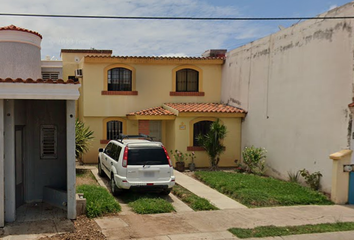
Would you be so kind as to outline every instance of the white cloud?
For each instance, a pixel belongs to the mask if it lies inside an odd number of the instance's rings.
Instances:
[[[338,7],[337,5],[331,5],[329,8],[329,10],[332,10]]]
[[[159,55],[162,57],[185,57],[189,56],[184,53],[167,53],[169,54],[165,54]]]
[[[257,35],[257,29],[248,29],[245,22],[220,22],[191,21],[125,20],[54,18],[40,18],[0,17],[0,25],[3,26],[12,24],[36,31],[43,35],[42,48],[42,56],[49,55],[59,57],[61,48],[81,48],[112,49],[115,55],[172,55],[177,54],[193,56],[199,56],[206,50],[213,48],[225,48],[224,44],[229,39],[244,39]],[[235,17],[239,14],[237,8],[228,6],[226,7],[214,6],[200,0],[141,0],[137,1],[129,0],[107,0],[103,1],[91,0],[66,0],[56,1],[34,0],[14,0],[10,2],[0,2],[1,13],[28,13],[53,14],[135,16],[172,16]]]

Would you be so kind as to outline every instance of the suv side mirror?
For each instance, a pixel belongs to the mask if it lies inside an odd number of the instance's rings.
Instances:
[[[99,148],[98,152],[99,150],[99,152],[103,152],[103,148]]]

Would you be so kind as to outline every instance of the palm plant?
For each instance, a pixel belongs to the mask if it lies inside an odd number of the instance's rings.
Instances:
[[[82,154],[86,153],[89,149],[89,141],[93,139],[93,134],[94,132],[90,130],[88,126],[86,128],[85,124],[77,119],[75,123],[75,140],[76,146],[75,151],[76,159],[80,160],[82,156]]]
[[[201,145],[206,151],[210,158],[211,168],[211,170],[217,170],[220,159],[220,155],[225,151],[225,147],[221,142],[226,136],[226,134],[227,130],[225,126],[221,124],[219,119],[218,119],[210,125],[210,129],[208,133],[204,135],[200,135],[196,138]]]

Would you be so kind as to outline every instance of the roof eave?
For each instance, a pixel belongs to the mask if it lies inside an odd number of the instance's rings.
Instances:
[[[244,118],[246,115],[246,113],[233,113],[215,112],[179,112],[179,117],[211,117],[228,118]]]
[[[172,115],[127,115],[127,119],[130,120],[175,120],[176,118],[176,116]]]

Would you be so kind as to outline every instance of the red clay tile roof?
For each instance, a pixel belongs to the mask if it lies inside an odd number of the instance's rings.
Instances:
[[[165,103],[165,105],[175,109],[179,111],[179,112],[188,113],[197,113],[195,112],[202,113],[246,113],[246,111],[240,108],[229,106],[224,104],[216,103]]]
[[[87,55],[86,58],[110,58],[125,59],[129,59],[127,58],[134,59],[147,59],[156,60],[173,59],[194,60],[225,60],[225,57],[173,57],[155,56],[111,56],[93,55]]]
[[[89,53],[87,54],[91,53],[95,53],[97,54],[101,53],[108,54],[112,54],[112,50],[107,50],[91,49],[61,49],[61,53]]]
[[[76,82],[71,79],[65,81],[61,79],[54,81],[50,79],[46,80],[40,79],[34,80],[30,78],[25,79],[19,78],[15,79],[9,78],[4,79],[0,78],[0,83],[34,83],[34,84],[38,83],[55,84],[79,84],[79,81],[76,81]]]
[[[3,30],[12,30],[26,32],[31,33],[38,36],[42,39],[42,35],[37,32],[23,28],[18,27],[14,25],[8,25],[10,26],[0,27],[0,31]]]
[[[174,115],[173,113],[167,110],[162,107],[154,107],[156,108],[151,108],[144,110],[139,111],[127,114],[127,116],[141,115],[152,116],[172,115]]]

